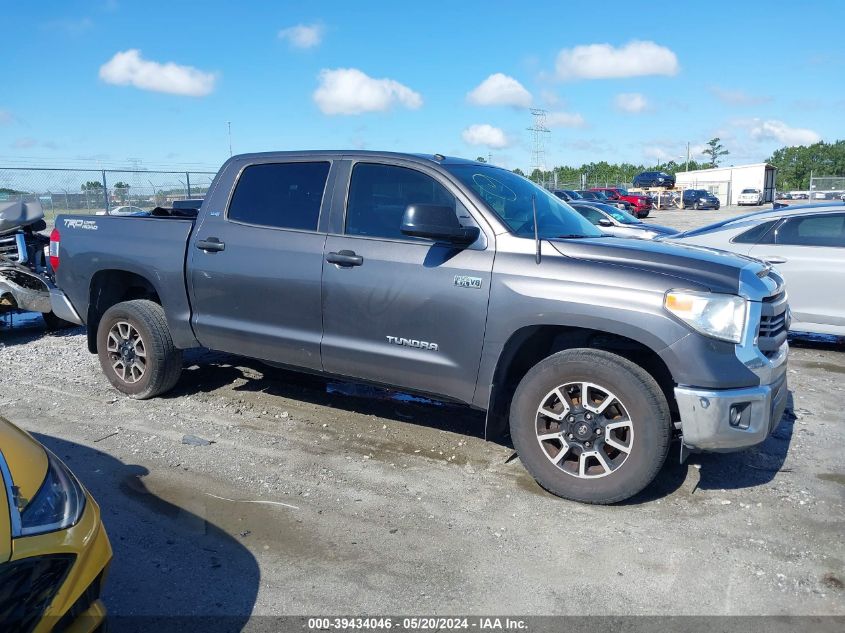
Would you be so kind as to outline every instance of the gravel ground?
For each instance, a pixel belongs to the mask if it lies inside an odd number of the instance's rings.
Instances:
[[[115,553],[104,599],[112,614],[192,615],[416,613],[447,614],[844,614],[845,548],[842,537],[845,472],[843,468],[845,340],[794,339],[789,377],[793,401],[775,433],[761,446],[743,453],[693,456],[681,466],[676,445],[658,479],[645,493],[617,507],[586,506],[549,496],[530,479],[508,445],[483,441],[483,415],[467,409],[269,368],[257,362],[210,352],[188,353],[182,378],[173,394],[143,403],[123,397],[109,387],[79,328],[52,335],[44,332],[39,319],[17,317],[0,331],[0,414],[31,432],[67,462],[99,502]],[[687,220],[694,212],[656,212],[654,221]]]

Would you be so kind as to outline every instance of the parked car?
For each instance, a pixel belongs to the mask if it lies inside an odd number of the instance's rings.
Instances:
[[[660,187],[673,188],[676,183],[676,179],[674,175],[659,171],[646,171],[634,176],[632,184],[634,187],[641,188]]]
[[[552,193],[559,198],[567,202],[584,199],[577,191],[571,190],[554,190]]]
[[[322,151],[251,154],[232,157],[222,167],[194,219],[171,216],[136,218],[60,215],[51,239],[60,290],[53,295],[54,309],[88,328],[88,350],[97,354],[106,377],[118,391],[140,400],[164,393],[178,383],[184,349],[204,347],[314,372],[429,394],[487,411],[485,436],[498,437],[507,429],[523,464],[543,487],[559,496],[592,503],[612,503],[628,498],[649,484],[663,465],[675,429],[687,448],[725,451],[763,442],[781,418],[787,399],[786,332],[771,326],[758,336],[762,309],[778,320],[787,310],[780,277],[755,260],[653,241],[607,237],[556,196],[513,172],[496,166],[447,157],[375,152]]]
[[[840,335],[845,335],[845,292],[840,291],[845,287],[845,209],[840,205],[814,205],[786,206],[773,210],[762,211],[713,224],[667,238],[671,242],[698,245],[721,249],[764,260],[774,265],[785,280],[792,314],[792,329],[798,331]],[[762,335],[772,322],[768,321],[761,331]]]
[[[611,205],[593,202],[575,201],[570,204],[577,212],[603,232],[618,237],[631,237],[641,239],[652,239],[660,235],[670,235],[678,233],[676,229],[654,224],[645,223],[632,215]]]
[[[632,210],[632,205],[626,201],[620,200],[611,200],[606,193],[602,191],[588,190],[580,190],[575,193],[579,194],[581,200],[598,202],[611,205],[623,210]]]
[[[135,215],[149,215],[149,212],[139,207],[130,205],[122,205],[109,209],[108,211],[104,210],[97,212],[96,215],[130,216]]]
[[[761,190],[753,188],[746,188],[741,191],[738,197],[737,204],[741,206],[744,205],[761,205],[764,201],[764,197]]]
[[[644,218],[648,216],[652,208],[652,202],[648,195],[631,193],[621,187],[606,188],[591,188],[591,191],[603,192],[609,199],[615,202],[623,201],[629,203],[632,207],[631,212],[639,218]]]
[[[682,209],[692,208],[696,210],[703,209],[713,209],[718,210],[720,207],[720,199],[710,192],[702,189],[688,189],[683,191],[682,198]]]
[[[0,417],[0,622],[2,631],[93,631],[104,623],[106,612],[100,597],[103,581],[112,556],[112,550],[95,501],[58,457],[46,449],[27,433]]]

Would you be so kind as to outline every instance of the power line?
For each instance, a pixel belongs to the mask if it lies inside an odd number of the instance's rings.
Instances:
[[[535,170],[546,171],[545,144],[547,139],[550,134],[550,130],[546,124],[547,110],[536,108],[531,108],[530,112],[533,118],[533,123],[531,127],[527,128],[532,134],[532,161],[530,171],[532,174]]]

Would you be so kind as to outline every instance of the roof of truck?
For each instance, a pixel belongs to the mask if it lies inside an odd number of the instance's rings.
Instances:
[[[232,157],[233,160],[252,160],[274,158],[289,158],[306,156],[321,157],[337,157],[342,156],[356,158],[389,158],[411,160],[415,162],[428,162],[443,165],[470,164],[479,164],[478,161],[438,154],[409,153],[382,151],[356,150],[302,150],[300,151],[277,151],[239,154]]]

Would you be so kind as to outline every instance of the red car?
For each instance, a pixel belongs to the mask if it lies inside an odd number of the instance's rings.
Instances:
[[[652,208],[652,203],[650,198],[644,195],[630,193],[625,189],[620,187],[606,188],[600,188],[596,187],[589,190],[603,192],[610,200],[622,200],[628,202],[633,205],[635,214],[637,218],[644,218],[648,216]]]

